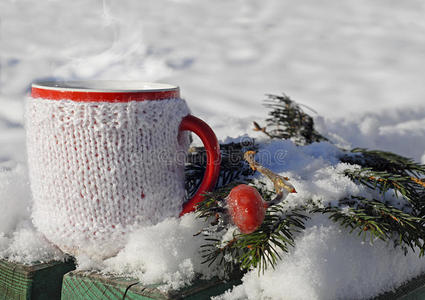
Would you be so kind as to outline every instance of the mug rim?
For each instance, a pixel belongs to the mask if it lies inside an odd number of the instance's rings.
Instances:
[[[37,81],[32,83],[32,88],[49,90],[77,92],[116,93],[127,93],[150,92],[174,91],[179,89],[179,87],[171,84],[147,82],[132,80],[79,80],[77,81]]]
[[[38,98],[50,100],[69,100],[77,102],[123,102],[138,101],[161,100],[176,98],[180,98],[180,91],[178,86],[160,83],[154,83],[139,81],[102,80],[101,80],[89,80],[85,81],[41,81],[32,83],[31,92],[32,98]]]

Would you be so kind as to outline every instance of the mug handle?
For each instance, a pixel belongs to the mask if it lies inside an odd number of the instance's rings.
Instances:
[[[217,138],[212,130],[205,122],[198,118],[191,115],[187,115],[182,120],[178,131],[192,131],[200,138],[204,145],[207,155],[207,164],[203,179],[197,191],[193,197],[183,205],[183,208],[180,214],[182,216],[187,213],[192,212],[195,210],[197,204],[202,201],[204,197],[203,194],[214,188],[219,176],[221,158],[220,147]]]

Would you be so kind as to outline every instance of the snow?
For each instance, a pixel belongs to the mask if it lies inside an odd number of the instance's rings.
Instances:
[[[250,271],[243,278],[243,284],[217,298],[222,300],[231,299],[367,299],[395,288],[408,280],[425,272],[425,262],[418,256],[418,252],[409,251],[407,257],[400,248],[394,248],[392,244],[376,239],[370,244],[356,234],[350,234],[349,231],[332,222],[326,216],[314,215],[306,224],[306,230],[294,240],[296,245],[288,254],[283,254],[283,259],[275,270],[269,269],[259,279],[257,270]],[[325,206],[329,205],[336,206],[338,200],[350,195],[372,197],[377,195],[362,186],[357,185],[342,174],[345,169],[354,169],[358,167],[336,161],[342,152],[327,142],[316,143],[306,146],[297,148],[289,141],[277,141],[264,144],[257,155],[258,161],[283,176],[288,176],[298,193],[288,195],[285,206],[289,208],[307,203],[310,198],[317,204]],[[393,194],[386,194],[386,200],[391,200],[397,208],[408,200],[396,198]],[[278,152],[286,152],[285,158],[279,162],[273,159],[269,162],[258,159],[262,157],[279,157]]]
[[[320,115],[336,117],[347,112],[380,111],[385,105],[392,109],[422,105],[425,90],[422,80],[425,63],[425,43],[422,38],[425,22],[422,18],[425,8],[421,1],[398,2],[355,0],[343,1],[329,0],[319,3],[313,0],[306,0],[296,4],[286,0],[272,0],[259,4],[255,0],[241,1],[147,1],[127,0],[118,2],[109,0],[89,1],[80,0],[64,3],[54,0],[44,2],[4,0],[0,5],[1,28],[0,43],[1,74],[0,83],[2,96],[7,99],[17,99],[28,90],[29,83],[34,79],[49,78],[88,79],[143,79],[149,81],[161,81],[179,84],[190,105],[199,116],[206,117],[211,114],[233,116],[235,111],[240,116],[255,116],[265,111],[257,106],[264,94],[285,92],[318,111]]]
[[[367,299],[394,288],[405,282],[407,278],[419,275],[425,271],[425,265],[422,258],[411,252],[406,256],[400,251],[381,241],[375,241],[373,245],[364,242],[356,236],[328,220],[326,216],[316,216],[309,221],[308,227],[303,234],[296,239],[296,247],[287,255],[283,259],[274,271],[266,271],[259,280],[256,270],[251,272],[244,276],[242,285],[237,286],[214,300],[236,299],[312,299]]]
[[[65,257],[63,253],[53,245],[46,240],[34,227],[31,223],[30,218],[31,212],[30,193],[28,180],[27,169],[24,165],[14,163],[10,161],[2,164],[0,171],[0,207],[2,208],[0,222],[0,258],[6,258],[12,261],[17,261],[25,264],[29,264],[35,262],[47,262],[53,259],[62,261]]]
[[[67,256],[61,251],[47,240],[46,240],[44,236],[35,229],[31,222],[26,221],[20,224],[13,233],[12,237],[8,238],[3,235],[2,238],[4,241],[0,242],[0,257],[8,259],[9,261],[27,264],[50,262],[51,260],[64,261]]]
[[[25,133],[23,127],[23,102],[31,81],[48,78],[65,79],[131,79],[178,84],[193,113],[208,122],[221,140],[246,134],[257,139],[262,135],[251,130],[253,120],[263,123],[267,111],[260,105],[265,93],[287,93],[294,99],[313,108],[317,129],[340,148],[363,147],[392,151],[425,163],[425,88],[423,84],[425,64],[425,4],[421,1],[368,1],[306,0],[295,3],[288,0],[272,0],[260,2],[254,0],[216,1],[175,0],[141,1],[135,0],[64,1],[4,0],[0,4],[0,256],[27,263],[65,257],[31,226],[31,204],[25,164]],[[259,279],[255,270],[244,276],[244,283],[223,295],[223,299],[339,299],[370,297],[393,288],[424,271],[424,261],[411,252],[406,256],[399,250],[377,240],[372,246],[322,217],[313,217],[305,232],[297,237],[296,245],[274,271],[268,271]],[[127,245],[117,256],[103,262],[84,257],[78,257],[79,269],[94,268],[117,273],[127,272],[148,282],[165,281],[168,288],[180,287],[190,282],[198,271],[206,276],[214,274],[201,265],[196,249],[200,242],[193,236],[201,226],[191,215],[180,220],[168,219],[154,226],[139,229],[129,236]],[[345,194],[364,195],[369,193],[338,173],[348,166],[337,161],[341,151],[327,142],[299,148],[286,141],[265,145],[256,157],[266,166],[290,178],[298,193],[287,196],[288,206],[300,204],[310,198],[323,203],[334,202]]]
[[[0,225],[0,232],[7,233],[13,232],[14,229],[21,220],[28,219],[31,212],[29,206],[30,202],[29,193],[30,195],[27,170],[25,166],[21,164],[15,164],[10,161],[6,163],[3,163],[0,167],[0,206],[3,211],[8,213],[2,214]]]
[[[196,274],[205,273],[207,276],[211,272],[205,264],[201,264],[202,259],[199,254],[199,248],[204,241],[202,235],[193,236],[202,229],[203,221],[196,218],[195,213],[184,215],[181,219],[167,219],[156,225],[142,228],[133,232],[129,237],[128,242],[123,250],[119,252],[117,256],[111,258],[105,261],[104,271],[117,274],[130,274],[147,284],[152,284],[160,282],[166,283],[160,288],[167,289],[177,289],[189,284],[194,280]]]
[[[361,147],[391,151],[414,159],[419,162],[425,163],[422,157],[425,153],[425,138],[425,108],[422,106],[407,106],[406,108],[394,110],[384,108],[377,112],[371,113],[347,115],[344,119],[335,120],[327,119],[323,125],[321,133],[332,138],[342,146],[346,148],[357,147]]]

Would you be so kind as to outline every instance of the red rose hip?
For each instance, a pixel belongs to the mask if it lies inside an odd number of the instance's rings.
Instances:
[[[240,184],[232,189],[226,199],[229,213],[232,220],[242,233],[247,234],[254,232],[262,223],[265,217],[265,212],[267,207],[267,203],[263,199],[256,188],[244,184]]]

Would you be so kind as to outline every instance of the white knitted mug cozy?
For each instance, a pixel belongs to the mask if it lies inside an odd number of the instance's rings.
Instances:
[[[75,255],[84,254],[94,257],[103,258],[114,255],[123,245],[127,233],[136,226],[156,223],[168,217],[177,217],[181,212],[185,195],[184,182],[184,156],[189,146],[189,134],[185,131],[178,132],[183,119],[190,114],[185,101],[179,97],[178,87],[168,85],[131,82],[92,81],[88,82],[45,82],[32,85],[32,97],[26,101],[26,124],[28,163],[33,200],[33,221],[38,230],[65,252]],[[211,178],[207,188],[203,187],[204,191],[211,188],[217,179]],[[215,177],[219,174],[216,162],[212,172]],[[213,147],[215,152],[219,152],[217,142]],[[193,204],[186,211],[193,210]]]

